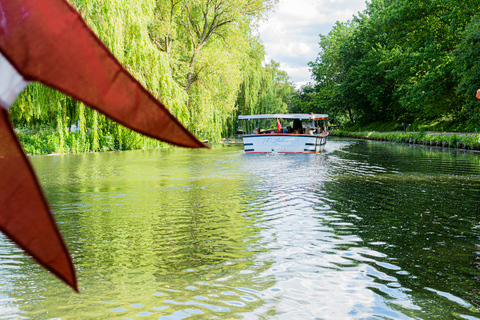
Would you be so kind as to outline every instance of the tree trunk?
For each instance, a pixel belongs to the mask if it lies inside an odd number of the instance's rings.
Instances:
[[[195,75],[194,74],[194,70],[196,59],[198,55],[201,48],[203,47],[204,43],[201,43],[194,51],[191,58],[189,66],[189,71],[187,75],[187,82],[185,86],[185,90],[188,94],[190,86],[197,80]]]
[[[189,65],[189,71],[187,75],[187,82],[185,88],[185,90],[188,94],[190,86],[193,84],[194,80],[193,72],[194,70],[194,66],[196,58],[196,54],[194,52],[194,55],[193,55]]]

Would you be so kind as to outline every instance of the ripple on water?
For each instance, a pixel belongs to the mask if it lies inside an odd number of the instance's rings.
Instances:
[[[474,158],[453,154],[441,154],[388,144],[332,140],[321,155],[246,156],[238,147],[214,148],[210,151],[174,149],[165,151],[148,151],[40,158],[33,160],[74,258],[83,294],[75,295],[36,267],[12,244],[0,237],[0,275],[4,282],[0,289],[0,312],[4,317],[40,319],[56,317],[61,319],[86,318],[129,318],[180,319],[188,318],[363,319],[430,319],[437,316],[443,319],[473,319],[480,315],[476,261],[480,231],[478,218],[479,164]]]

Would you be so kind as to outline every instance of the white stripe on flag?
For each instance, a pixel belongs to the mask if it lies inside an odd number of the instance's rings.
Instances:
[[[17,96],[28,84],[29,82],[24,80],[23,78],[15,69],[4,56],[0,52],[0,106],[1,106],[8,110],[11,107]]]

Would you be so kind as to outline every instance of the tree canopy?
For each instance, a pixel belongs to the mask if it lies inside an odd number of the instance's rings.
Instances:
[[[480,0],[463,1],[441,0],[424,1],[416,0],[373,0],[368,2],[366,10],[346,23],[337,23],[327,35],[320,35],[320,51],[316,60],[310,63],[313,83],[300,91],[308,94],[317,109],[322,109],[341,121],[359,121],[365,123],[377,121],[388,121],[409,122],[420,119],[436,119],[465,123],[465,128],[480,129],[480,109],[475,97],[476,90],[480,87],[478,63],[480,56],[478,48],[479,34]]]
[[[98,0],[70,0],[71,4],[79,11],[92,29],[126,68],[154,95],[162,101],[179,120],[201,139],[216,140],[234,131],[237,113],[275,112],[286,109],[287,97],[292,89],[287,76],[275,62],[264,64],[264,48],[256,33],[257,24],[275,4],[277,0],[171,0],[165,1],[133,0],[102,1]],[[39,84],[31,84],[19,97],[11,110],[11,118],[18,130],[55,129],[50,152],[87,151],[140,148],[154,146],[159,144],[122,127],[70,98]],[[72,133],[72,124],[79,129]]]

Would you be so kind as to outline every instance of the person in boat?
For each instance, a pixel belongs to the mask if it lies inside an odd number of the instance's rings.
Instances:
[[[303,128],[302,123],[300,119],[294,119],[293,124],[293,129],[294,133],[299,134],[301,134],[303,132]]]
[[[260,128],[256,128],[254,131],[254,134],[260,134]]]

